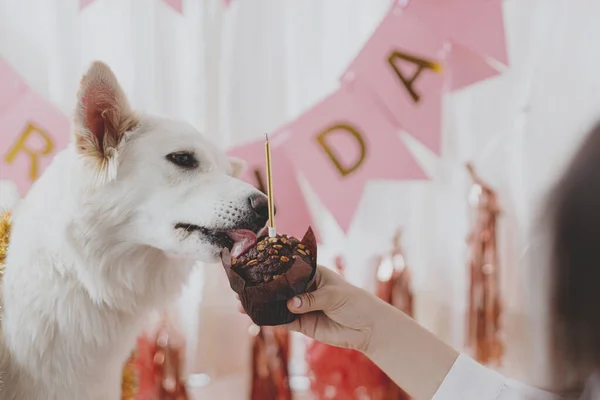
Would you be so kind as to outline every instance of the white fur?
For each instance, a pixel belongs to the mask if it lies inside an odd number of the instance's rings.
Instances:
[[[178,221],[217,230],[241,228],[254,216],[248,197],[260,195],[255,189],[230,175],[240,172],[240,163],[231,161],[198,132],[186,123],[150,116],[126,115],[137,122],[128,132],[118,132],[118,145],[94,154],[78,149],[81,137],[92,133],[85,125],[85,119],[75,117],[75,143],[58,155],[15,211],[4,282],[3,339],[0,334],[0,370],[2,382],[0,396],[2,400],[119,400],[122,368],[135,343],[135,339],[152,312],[167,305],[180,292],[196,261],[215,262],[221,249],[199,232],[189,233],[173,227]],[[82,83],[82,87],[99,82],[121,92],[108,67],[96,62]],[[179,150],[194,151],[201,163],[195,171],[182,170],[166,160],[165,155]],[[111,179],[97,179],[102,172]],[[130,114],[127,107],[115,111]]]

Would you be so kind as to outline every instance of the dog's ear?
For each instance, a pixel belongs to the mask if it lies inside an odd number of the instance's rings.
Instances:
[[[139,123],[139,119],[130,107],[126,97],[111,69],[105,64],[101,62],[94,62],[82,79],[79,92],[75,115],[75,133],[76,147],[79,153],[94,160],[99,168],[100,177],[110,180],[114,179],[116,172],[116,165],[118,157],[117,150],[125,132],[133,130]]]
[[[233,157],[229,157],[230,166],[230,170],[229,175],[233,177],[238,178],[242,176],[245,171],[247,167],[247,163],[243,160],[238,158]]]

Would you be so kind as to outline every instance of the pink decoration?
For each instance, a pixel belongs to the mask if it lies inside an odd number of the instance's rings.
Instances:
[[[52,105],[32,91],[27,92],[15,99],[12,106],[0,113],[0,179],[13,180],[23,196],[34,181],[51,162],[56,152],[64,148],[69,140],[70,126],[68,118]]]
[[[394,7],[384,19],[364,48],[350,66],[342,79],[349,84],[358,85],[387,108],[395,126],[401,127],[437,154],[441,153],[441,121],[444,78],[441,69],[447,52],[443,40],[417,18],[402,11],[399,7]]]
[[[470,85],[489,78],[499,75],[500,71],[490,65],[485,58],[466,47],[458,44],[453,44],[449,57],[448,64],[450,78],[450,86],[451,90],[458,90]]]
[[[183,7],[182,0],[162,0],[174,10],[181,14],[183,14]]]
[[[223,0],[223,2],[227,8],[228,7],[231,5],[231,0]]]
[[[396,128],[381,114],[380,107],[347,87],[343,87],[312,108],[281,131],[283,144],[289,158],[308,180],[325,205],[332,213],[342,228],[347,231],[367,181],[374,179],[402,180],[427,178],[399,136]],[[332,155],[329,156],[323,142]]]
[[[9,64],[0,57],[0,113],[9,107],[22,95],[29,90],[28,86],[25,82]]]
[[[295,171],[283,148],[274,145],[276,137],[271,137],[272,150],[273,188],[276,207],[276,228],[279,233],[284,233],[301,238],[309,225],[313,225],[306,201],[297,180]],[[246,161],[248,165],[246,170],[241,179],[266,192],[265,155],[264,141],[258,141],[232,149],[228,154]],[[256,173],[260,175],[260,183]]]
[[[502,5],[502,0],[454,0],[450,1],[428,0],[411,0],[406,8],[407,13],[418,17],[431,29],[435,30],[446,39],[464,46],[479,54],[487,56],[507,65],[508,59]]]
[[[308,373],[311,384],[311,394],[318,400],[332,399],[341,400],[357,400],[361,399],[376,400],[401,400],[389,393],[389,379],[378,367],[363,354],[355,350],[340,348],[313,341],[309,346],[306,352],[306,359],[309,369]]]

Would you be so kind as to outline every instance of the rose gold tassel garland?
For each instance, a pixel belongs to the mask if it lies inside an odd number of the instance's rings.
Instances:
[[[401,232],[399,229],[393,239],[392,249],[390,253],[378,259],[377,267],[376,271],[377,275],[377,296],[412,317],[414,316],[413,295],[411,288],[411,280],[410,271],[406,265],[401,244]]]
[[[11,229],[11,212],[1,212],[0,215],[0,288],[2,284],[5,267],[5,262],[7,254]],[[0,327],[1,327],[3,315],[3,305],[2,292],[0,289]],[[0,398],[3,398],[3,391],[4,384],[2,371],[0,371]],[[6,351],[0,348],[0,359],[3,358],[1,352]]]
[[[320,400],[398,400],[398,397],[390,397],[390,379],[373,363],[363,354],[354,350],[330,346],[313,340],[307,349],[306,358],[308,369],[308,375],[311,382],[311,399]],[[337,272],[343,277],[346,269],[343,257],[336,257],[335,264]]]
[[[4,269],[4,265],[8,249],[9,244],[9,240],[11,229],[11,212],[2,212],[0,215],[0,266],[0,282],[3,275]]]
[[[470,196],[470,205],[472,209],[472,230],[468,238],[470,249],[469,269],[470,273],[469,307],[467,339],[467,345],[470,349],[474,358],[481,363],[500,365],[502,360],[503,352],[500,321],[502,308],[500,294],[499,269],[497,247],[497,220],[500,210],[496,193],[478,177],[472,165],[468,163],[467,167],[473,181]]]
[[[266,326],[260,327],[253,325],[251,328],[255,335],[253,344],[252,365],[252,386],[250,400],[291,400],[292,396],[289,384],[288,362],[289,358],[289,332],[284,329]]]
[[[136,349],[126,364],[123,371],[121,400],[189,400],[181,370],[184,348],[184,339],[180,334],[166,324],[166,316],[163,320],[153,340],[148,336],[144,335],[138,338]]]

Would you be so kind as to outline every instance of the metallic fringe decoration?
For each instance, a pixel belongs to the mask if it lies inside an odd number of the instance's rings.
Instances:
[[[143,335],[138,338],[136,348],[124,366],[122,378],[122,389],[121,400],[189,400],[185,384],[181,377],[181,352],[183,348],[181,339],[177,345],[177,332],[168,333],[165,325],[159,329],[154,338]],[[163,316],[163,324],[167,319]]]
[[[405,313],[411,317],[414,317],[414,305],[410,271],[406,264],[403,251],[401,244],[401,230],[398,230],[393,238],[392,249],[388,254],[378,258],[376,271],[377,275],[377,285],[376,292],[377,296]],[[411,397],[393,382],[389,379],[386,399],[395,400],[407,400]]]
[[[389,254],[379,258],[377,265],[377,296],[399,309],[408,315],[414,317],[413,295],[411,287],[411,277],[409,268],[406,265],[401,242],[401,230],[398,230],[393,239],[392,248]]]
[[[135,397],[138,391],[137,372],[135,361],[135,354],[132,354],[125,365],[123,372],[122,383],[121,396],[121,400],[135,400]]]
[[[0,215],[0,331],[1,329],[2,320],[3,312],[3,298],[1,297],[3,292],[1,289],[5,267],[5,262],[7,254],[11,229],[11,212],[2,212]],[[3,380],[2,371],[0,371],[0,398],[2,397],[3,387]],[[0,360],[4,356],[0,353]],[[0,352],[4,351],[3,349],[0,349]]]
[[[503,349],[500,321],[502,309],[500,294],[500,287],[497,245],[497,219],[501,211],[499,205],[496,193],[478,177],[472,165],[468,163],[467,167],[473,182],[469,198],[472,211],[472,229],[468,239],[470,250],[469,268],[470,274],[469,305],[467,340],[467,345],[475,359],[484,364],[491,364],[500,365],[502,361]]]
[[[8,249],[10,233],[11,231],[11,212],[3,212],[0,216],[0,283],[4,273],[5,261]]]
[[[153,355],[153,362],[158,366],[159,386],[160,390],[158,400],[189,400],[189,398],[184,380],[182,378],[182,360],[184,349],[184,341],[179,332],[168,328],[167,319],[166,314],[163,317],[163,325],[156,335],[156,350]]]
[[[292,396],[289,381],[288,363],[289,359],[289,342],[290,344],[289,332],[285,329],[267,326],[261,327],[254,325],[255,333],[252,352],[252,386],[250,400],[291,400]]]
[[[331,346],[314,340],[307,348],[305,357],[308,368],[308,377],[311,383],[311,398],[322,400],[328,399],[345,400],[402,400],[406,399],[398,396],[399,389],[382,370],[363,354],[355,350]],[[344,278],[346,269],[344,259],[339,255],[335,260],[336,269],[340,276]]]

